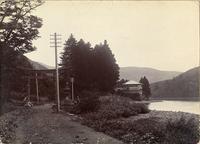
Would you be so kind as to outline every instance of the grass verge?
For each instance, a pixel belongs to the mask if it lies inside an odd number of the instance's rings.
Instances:
[[[123,141],[123,142],[133,144],[133,143],[138,144],[180,144],[178,143],[185,144],[194,144],[198,143],[200,137],[199,134],[200,133],[199,128],[199,117],[196,115],[184,113],[168,112],[150,112],[147,105],[142,103],[136,103],[128,98],[117,96],[105,96],[100,98],[100,108],[96,111],[81,114],[82,118],[83,116],[82,122],[83,124],[93,128],[97,131],[102,132]]]

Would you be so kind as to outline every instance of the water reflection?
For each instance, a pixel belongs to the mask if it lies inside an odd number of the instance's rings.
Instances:
[[[155,101],[150,104],[149,107],[152,110],[156,110],[171,111],[178,111],[187,112],[191,113],[198,114],[200,115],[200,101],[188,101],[190,102],[186,101],[167,101],[163,100],[165,101]]]

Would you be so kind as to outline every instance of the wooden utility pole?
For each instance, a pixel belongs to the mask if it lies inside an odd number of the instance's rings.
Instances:
[[[62,39],[59,38],[59,36],[62,36],[55,33],[53,34],[55,35],[50,35],[51,37],[51,39],[49,39],[54,41],[50,43],[54,45],[49,47],[54,47],[55,49],[55,62],[56,76],[56,88],[57,102],[57,110],[59,113],[60,109],[60,101],[59,86],[59,73],[58,69],[57,56],[57,48],[62,46],[58,46],[58,44],[62,42],[58,41]]]

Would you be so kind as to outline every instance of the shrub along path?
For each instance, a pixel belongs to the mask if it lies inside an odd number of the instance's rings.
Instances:
[[[52,113],[51,106],[49,105],[45,105],[41,106],[37,106],[33,108],[28,110],[23,108],[6,114],[0,117],[0,136],[3,137],[3,141],[8,143],[19,144],[25,144],[23,143],[30,144],[121,144],[123,143],[102,133],[96,132],[93,130],[76,122],[73,121],[71,116],[67,116],[63,114]]]
[[[95,129],[95,130],[103,132],[124,142],[130,144],[197,144],[200,138],[199,131],[199,116],[194,114],[186,113],[182,112],[152,111],[149,112],[147,105],[143,102],[136,102],[124,97],[116,96],[105,96],[100,98],[100,108],[96,111],[80,115],[83,117],[82,122],[84,124]]]

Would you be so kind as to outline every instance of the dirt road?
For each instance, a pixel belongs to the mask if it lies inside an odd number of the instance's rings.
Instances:
[[[11,129],[12,129],[12,140],[8,143],[19,144],[121,144],[123,143],[102,133],[95,132],[95,131],[91,129],[76,122],[72,121],[71,117],[63,114],[52,113],[51,106],[49,105],[44,105],[42,106],[36,106],[29,110],[25,110],[25,112],[12,112],[5,115],[7,116],[2,116],[5,118],[0,118],[1,122],[2,121],[6,119],[11,119],[12,121],[6,123],[10,123],[7,125],[13,125]],[[2,123],[1,126],[2,128]]]

